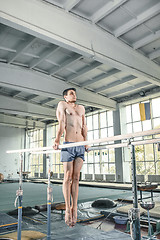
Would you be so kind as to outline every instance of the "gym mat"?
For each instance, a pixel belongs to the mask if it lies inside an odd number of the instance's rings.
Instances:
[[[2,232],[7,229],[10,230],[8,229],[13,229],[17,228],[18,222],[17,223],[17,219],[14,218],[5,213],[0,213],[0,232]]]

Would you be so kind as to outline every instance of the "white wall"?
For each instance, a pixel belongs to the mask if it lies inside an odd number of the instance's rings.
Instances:
[[[8,150],[15,149],[19,149],[24,148],[24,136],[25,132],[24,129],[21,129],[12,127],[0,126],[0,173],[2,173],[3,174],[5,179],[11,178],[18,178],[17,170],[18,172],[19,170],[19,155],[17,154],[7,154],[6,151]]]

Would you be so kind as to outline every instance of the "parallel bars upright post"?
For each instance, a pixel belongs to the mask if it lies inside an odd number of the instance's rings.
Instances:
[[[50,240],[51,238],[51,211],[52,195],[52,191],[50,179],[51,167],[51,162],[50,157],[48,154],[47,157],[46,157],[48,161],[48,180],[47,195],[47,240]]]
[[[18,200],[18,223],[17,236],[17,240],[21,240],[21,234],[22,216],[22,199],[23,195],[22,184],[22,180],[23,162],[23,155],[21,152],[20,157],[20,162],[19,179],[19,188],[16,193]],[[50,157],[49,155],[47,156],[48,162],[48,179],[47,196],[47,240],[51,240],[51,212],[52,194],[52,190],[50,182],[50,178],[51,166]]]
[[[19,188],[16,193],[18,200],[18,223],[17,238],[19,240],[21,240],[21,232],[22,216],[22,199],[23,195],[22,184],[22,179],[23,163],[23,155],[21,152],[20,157],[20,163],[19,178]]]
[[[138,203],[137,190],[137,184],[136,173],[136,169],[135,152],[135,146],[131,144],[130,143],[131,152],[131,156],[132,172],[132,185],[133,201],[133,209],[130,210],[131,216],[133,223],[133,239],[136,240],[141,240],[141,236],[140,223],[140,211],[138,207]],[[130,230],[132,231],[131,228]]]

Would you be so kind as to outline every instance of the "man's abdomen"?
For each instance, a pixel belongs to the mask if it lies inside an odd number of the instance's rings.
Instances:
[[[75,127],[68,127],[66,130],[65,137],[65,141],[73,142],[84,141],[84,137],[82,135],[82,129],[78,128],[78,129]]]

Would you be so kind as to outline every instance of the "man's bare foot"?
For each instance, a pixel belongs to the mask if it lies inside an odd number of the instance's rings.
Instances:
[[[72,209],[72,223],[71,224],[73,228],[76,224],[77,222],[77,209]]]
[[[72,227],[72,214],[71,210],[66,210],[65,213],[65,223],[70,227]]]

